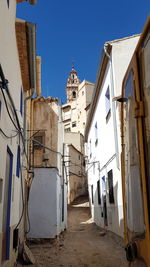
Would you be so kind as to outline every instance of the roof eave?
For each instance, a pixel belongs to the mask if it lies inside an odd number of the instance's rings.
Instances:
[[[92,120],[96,106],[98,97],[100,92],[101,87],[105,73],[107,65],[107,64],[109,60],[103,48],[101,53],[100,62],[98,69],[96,81],[92,97],[92,99],[90,107],[88,116],[86,125],[84,134],[85,138],[85,142],[87,142],[88,138],[88,136]],[[107,47],[108,51],[107,51],[110,55],[112,47],[109,43],[108,44],[107,42]]]

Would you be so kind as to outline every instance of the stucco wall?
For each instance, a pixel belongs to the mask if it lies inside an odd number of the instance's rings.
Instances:
[[[61,179],[57,172],[56,168],[35,168],[35,176],[31,187],[29,199],[29,217],[31,226],[30,231],[28,235],[29,238],[55,238],[60,232],[60,231],[66,227],[66,224],[63,223],[61,219],[62,218],[61,211],[62,213],[61,200]]]
[[[139,37],[137,37],[111,42],[112,47],[112,51],[111,55],[112,63],[108,62],[101,88],[99,88],[99,95],[89,131],[88,138],[88,155],[89,163],[87,167],[88,169],[88,181],[91,211],[94,221],[99,225],[107,228],[113,232],[123,237],[123,218],[122,195],[120,160],[118,163],[118,158],[120,158],[120,150],[121,152],[120,141],[119,114],[118,113],[119,109],[117,104],[112,101],[113,97],[117,96],[121,94],[121,87],[123,78],[133,53]],[[111,169],[113,173],[113,183],[114,203],[109,203],[109,194],[108,173]],[[110,112],[109,117],[106,117],[106,92],[109,87],[110,95]],[[104,221],[104,205],[103,198],[106,194],[107,216],[107,227]],[[98,203],[98,181],[100,181],[100,193],[101,203]],[[105,177],[105,186],[106,190],[103,190],[104,186],[103,177]],[[97,123],[97,134],[95,134],[95,126]],[[93,202],[92,199],[92,185],[93,187]],[[97,135],[98,139],[96,143],[96,135]]]
[[[20,96],[22,84],[18,53],[16,41],[15,28],[16,4],[15,0],[11,1],[8,9],[7,1],[3,0],[0,3],[0,19],[1,17],[0,30],[1,39],[0,46],[0,61],[6,78],[9,82],[9,89],[12,97],[14,101],[16,110],[21,124],[22,126],[22,117],[20,113]],[[13,173],[11,193],[11,200],[10,225],[11,231],[18,222],[20,217],[20,210],[19,203],[21,203],[20,198],[20,178],[16,178],[16,168],[17,148],[19,141],[18,136],[11,139],[7,139],[0,133],[0,145],[1,149],[0,158],[1,165],[0,172],[0,176],[2,180],[2,200],[0,204],[0,248],[2,243],[2,232],[3,210],[4,192],[5,183],[6,161],[7,146],[9,147],[13,155]],[[8,136],[15,135],[16,132],[14,127],[8,116],[5,105],[3,97],[0,91],[1,111],[1,128]],[[13,238],[11,233],[10,244],[10,261],[13,261],[15,252],[13,251],[12,246]],[[11,115],[12,114],[10,104],[8,104],[10,110]],[[0,263],[2,254],[0,250]],[[10,102],[6,96],[8,103]]]

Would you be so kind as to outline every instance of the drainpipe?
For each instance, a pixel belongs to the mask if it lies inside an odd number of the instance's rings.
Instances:
[[[24,103],[24,137],[26,141],[26,117],[27,101],[33,97],[35,95],[36,91],[36,25],[32,23],[26,22],[27,34],[28,43],[29,61],[29,65],[30,81],[31,95],[25,98]]]
[[[120,168],[119,165],[119,156],[118,139],[117,123],[116,118],[116,104],[113,100],[112,102],[112,114],[113,118],[114,132],[115,145],[116,157],[116,162],[118,170]],[[111,92],[112,100],[114,97],[114,79],[113,74],[112,59],[110,55],[107,50],[108,46],[110,46],[110,44],[106,43],[104,45],[104,51],[109,60],[110,66],[110,72],[111,88]]]
[[[31,119],[30,121],[31,131],[35,130],[34,129],[34,105],[35,101],[37,101],[41,96],[41,57],[37,56],[36,59],[36,74],[37,72],[36,81],[36,86],[37,84],[36,91],[36,97],[31,100]],[[31,162],[33,162],[34,158],[34,151],[33,149],[33,154],[31,154]],[[31,132],[31,136],[32,135],[35,133]],[[33,148],[33,142],[32,144],[32,150]]]
[[[36,96],[33,100],[32,98],[31,105],[31,129],[33,130],[34,114],[34,102],[38,100],[41,96],[41,57],[37,56],[36,59],[36,74],[37,72],[36,81],[36,86],[37,84],[36,91]]]

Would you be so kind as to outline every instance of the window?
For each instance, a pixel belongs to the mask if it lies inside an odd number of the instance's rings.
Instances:
[[[80,154],[78,157],[79,161],[81,158]]]
[[[97,145],[98,141],[98,132],[97,121],[95,124],[95,145]]]
[[[100,190],[100,180],[98,180],[97,183],[97,191],[98,201],[99,206],[101,203]]]
[[[93,185],[91,185],[91,195],[92,205],[94,203],[94,199],[93,190]]]
[[[105,176],[103,176],[102,179],[102,195],[106,195],[106,185]]]
[[[72,98],[76,98],[76,92],[74,90],[72,93]]]
[[[7,0],[7,3],[9,9],[9,0]]]
[[[72,122],[72,127],[76,127],[76,121],[74,122]]]
[[[71,131],[70,124],[66,124],[64,127],[65,132],[70,132]]]
[[[105,101],[106,115],[106,120],[107,120],[110,114],[110,90],[108,86],[105,96]]]
[[[16,171],[16,175],[19,179],[20,171],[20,147],[18,144],[17,153],[17,158]]]
[[[111,169],[108,173],[108,179],[109,193],[109,202],[113,204],[114,202],[114,197],[113,182],[113,173]]]
[[[20,96],[20,112],[22,116],[23,108],[23,94],[22,89],[21,87]]]
[[[82,91],[82,97],[84,95],[84,91]]]
[[[34,149],[43,149],[42,145],[46,144],[45,143],[45,133],[40,133],[42,132],[38,133],[38,134],[34,136],[34,142],[33,140]]]

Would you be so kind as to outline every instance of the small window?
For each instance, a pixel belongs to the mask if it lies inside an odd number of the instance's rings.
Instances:
[[[64,128],[65,132],[70,132],[71,131],[70,124],[66,124],[65,126],[64,124]]]
[[[76,98],[76,92],[74,90],[72,93],[72,98]]]
[[[101,204],[101,200],[100,191],[100,180],[98,180],[97,183],[97,190],[98,202],[99,206]]]
[[[78,157],[79,161],[81,158],[80,154]]]
[[[109,193],[109,202],[113,204],[114,204],[114,196],[113,181],[113,172],[111,169],[108,173],[108,179]]]
[[[34,144],[34,149],[43,149],[43,146],[41,146],[45,144],[45,133],[40,133],[34,136],[33,146]]]
[[[84,95],[84,91],[82,91],[82,97]]]
[[[105,102],[106,116],[106,120],[107,120],[110,114],[110,90],[108,86],[105,96]]]
[[[76,127],[76,122],[72,122],[72,127]]]
[[[9,0],[7,0],[7,3],[9,9]]]
[[[16,175],[19,179],[20,171],[20,147],[18,144],[17,153],[17,158],[16,171]]]
[[[94,204],[94,198],[93,189],[93,185],[91,185],[91,196],[92,204]]]
[[[65,132],[70,132],[71,130],[71,128],[69,127],[67,128],[65,128]]]

